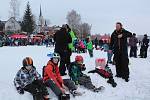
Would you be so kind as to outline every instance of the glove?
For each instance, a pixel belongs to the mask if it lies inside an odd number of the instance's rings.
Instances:
[[[63,90],[64,88],[67,92],[69,90],[68,87],[67,87],[63,84],[62,83]]]
[[[19,94],[24,94],[24,90],[20,87],[17,87],[17,90]]]
[[[79,82],[77,81],[75,81],[75,85],[79,85]]]

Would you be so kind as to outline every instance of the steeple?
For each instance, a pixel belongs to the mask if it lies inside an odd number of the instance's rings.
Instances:
[[[45,19],[45,25],[43,26],[47,26],[47,23]]]
[[[43,22],[45,22],[43,17],[42,14],[41,4],[40,6],[40,11],[38,23],[39,28],[39,32],[43,32],[43,28],[45,23]]]
[[[40,6],[40,15],[38,16],[42,16],[41,4]]]

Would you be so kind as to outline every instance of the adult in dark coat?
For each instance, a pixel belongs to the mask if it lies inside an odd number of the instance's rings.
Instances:
[[[97,36],[94,41],[95,47],[95,49],[97,49],[98,41]]]
[[[60,62],[60,66],[59,67],[60,73],[62,76],[67,74],[64,72],[66,71],[66,67],[70,64],[70,61],[68,61],[68,57],[70,57],[70,51],[68,47],[68,44],[72,42],[71,36],[69,35],[65,27],[62,27],[61,29],[57,31],[54,35],[55,47],[55,51],[54,49],[55,52],[60,54],[61,59]]]
[[[147,34],[145,34],[143,39],[142,42],[142,43],[140,51],[140,57],[143,58],[147,58],[147,52],[149,45],[149,39],[147,38]]]
[[[130,57],[134,57],[137,58],[137,47],[138,39],[136,38],[136,34],[134,32],[133,35],[129,40],[130,52]]]
[[[122,24],[119,22],[117,23],[116,24],[116,30],[112,33],[111,38],[110,50],[111,49],[112,49],[114,54],[114,58],[116,65],[115,63],[116,67],[116,77],[120,77],[124,79],[125,79],[126,82],[130,81],[129,80],[129,70],[128,66],[129,62],[128,55],[127,44],[128,46],[127,42],[127,38],[132,36],[132,33],[129,32],[122,28]]]

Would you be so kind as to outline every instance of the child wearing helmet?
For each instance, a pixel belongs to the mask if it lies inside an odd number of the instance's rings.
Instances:
[[[49,96],[49,94],[44,84],[40,74],[35,70],[37,69],[33,66],[33,62],[32,58],[28,57],[26,57],[25,59],[24,57],[22,64],[23,62],[23,67],[18,71],[14,79],[14,84],[18,92],[18,93],[23,94],[24,94],[24,91],[30,92],[33,96],[33,99],[40,98],[45,100],[49,100],[48,94]]]
[[[91,78],[85,74],[81,72],[85,70],[86,70],[85,64],[83,64],[83,57],[79,55],[78,54],[75,58],[75,61],[71,63],[69,71],[69,75],[72,81],[73,80],[74,81],[76,85],[81,85],[90,90],[95,91],[93,92],[98,92],[104,89],[104,88],[105,87],[101,86],[98,88],[93,85],[91,81]]]
[[[66,91],[69,90],[71,94],[72,92],[73,96],[75,96],[79,95],[79,92],[75,91],[77,90],[77,88],[74,83],[74,82],[69,79],[62,79],[61,75],[60,74],[58,64],[60,60],[60,57],[58,53],[52,53],[54,54],[49,54],[47,55],[51,58],[50,59],[47,64],[43,69],[43,75],[44,83],[45,83],[47,87],[51,88],[51,89],[55,94],[58,98],[60,100],[62,100],[62,98],[67,98],[67,100],[70,98],[69,94],[66,94]]]

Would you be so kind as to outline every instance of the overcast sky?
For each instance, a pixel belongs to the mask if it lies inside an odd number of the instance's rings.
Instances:
[[[138,34],[144,34],[146,33],[150,35],[150,0],[19,0],[21,2],[20,9],[20,18],[22,18],[24,11],[26,7],[26,3],[29,1],[32,9],[33,14],[38,18],[39,15],[40,3],[42,7],[42,11],[44,18],[45,18],[50,20],[52,25],[60,25],[64,23],[66,23],[66,17],[67,13],[73,9],[77,11],[81,16],[83,22],[87,22],[92,25],[92,34],[99,33],[112,33],[115,27],[115,23],[119,21],[123,23],[124,28],[132,32],[134,32]],[[10,0],[0,0],[0,20],[7,20],[9,17],[9,13],[10,7],[9,2],[10,4]]]

